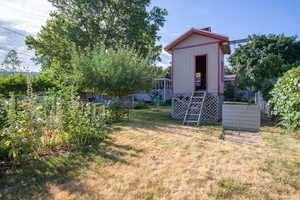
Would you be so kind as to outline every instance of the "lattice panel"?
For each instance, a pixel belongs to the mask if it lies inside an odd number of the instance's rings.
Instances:
[[[183,119],[189,102],[190,100],[190,96],[177,96],[173,98],[172,99],[172,117],[176,119]]]
[[[221,119],[222,109],[223,100],[223,96],[219,96],[210,94],[207,94],[204,104],[202,114],[201,121],[217,121]],[[183,119],[190,99],[191,94],[181,94],[179,95],[175,95],[173,99],[172,100],[172,117],[176,119]],[[193,113],[199,113],[200,109],[200,106],[196,105],[195,104]]]

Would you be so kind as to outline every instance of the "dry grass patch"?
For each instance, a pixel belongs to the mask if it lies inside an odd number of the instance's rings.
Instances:
[[[7,199],[106,199],[112,200],[167,199],[171,200],[229,199],[300,199],[300,155],[300,140],[292,135],[280,135],[281,130],[270,126],[263,127],[262,131],[258,134],[261,139],[260,145],[256,145],[219,140],[218,138],[222,130],[219,124],[206,124],[200,127],[184,126],[180,122],[170,118],[168,109],[162,109],[158,112],[153,110],[134,110],[132,120],[115,126],[115,131],[111,134],[111,138],[105,142],[94,146],[80,153],[76,152],[61,158],[50,158],[44,162],[50,164],[40,169],[35,165],[31,165],[26,174],[24,169],[4,175],[5,179],[0,179],[4,187],[0,188],[1,197]],[[36,180],[32,180],[35,175]]]

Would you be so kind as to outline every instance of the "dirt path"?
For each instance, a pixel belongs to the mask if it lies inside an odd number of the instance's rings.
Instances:
[[[193,199],[293,199],[300,199],[300,162],[298,157],[300,150],[299,140],[290,137],[280,136],[276,133],[267,133],[267,128],[260,133],[264,138],[259,145],[253,144],[246,144],[220,140],[218,138],[222,129],[218,126],[208,126],[196,127],[184,126],[175,121],[169,119],[166,109],[160,113],[149,111],[136,111],[134,120],[116,127],[110,139],[103,144],[110,147],[106,153],[114,158],[108,157],[110,161],[100,165],[91,163],[84,173],[80,173],[76,178],[63,184],[47,184],[47,193],[34,195],[35,199],[98,199],[119,200],[144,199],[148,200],[155,199],[170,199],[174,200]],[[287,149],[285,145],[289,145],[292,149]]]

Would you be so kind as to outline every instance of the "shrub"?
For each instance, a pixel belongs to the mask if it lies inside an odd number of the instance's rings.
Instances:
[[[271,92],[272,97],[269,102],[273,109],[274,114],[280,116],[281,120],[281,125],[290,131],[299,130],[300,128],[300,66],[290,70],[283,75],[276,83],[274,88]]]
[[[0,160],[14,164],[21,161],[35,159],[42,155],[44,155],[61,148],[67,149],[71,149],[86,145],[96,141],[100,141],[106,136],[104,128],[104,117],[102,114],[102,110],[99,110],[94,104],[80,102],[78,98],[72,97],[70,101],[65,101],[61,98],[55,96],[51,96],[43,99],[36,98],[32,98],[21,101],[18,103],[14,97],[11,98],[4,107],[7,114],[7,120],[4,126],[0,132]]]
[[[148,108],[148,106],[145,102],[141,100],[142,101],[138,101],[134,106],[134,109],[144,109]]]
[[[4,101],[5,101],[4,99],[0,99],[0,130],[3,128],[7,120],[7,113],[5,107]]]
[[[103,139],[103,135],[101,131],[104,126],[104,122],[101,115],[97,112],[95,104],[87,103],[83,103],[78,100],[80,99],[73,98],[71,101],[62,105],[62,112],[60,113],[62,117],[62,121],[65,132],[66,130],[68,142],[72,145],[86,145],[96,140]]]
[[[106,122],[109,123],[117,122],[121,121],[124,117],[129,115],[129,110],[122,102],[118,97],[117,99],[116,99],[112,101],[107,105],[106,114]]]

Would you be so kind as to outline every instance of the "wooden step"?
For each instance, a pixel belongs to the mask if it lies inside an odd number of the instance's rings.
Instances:
[[[191,98],[193,99],[204,99],[204,96],[195,96],[193,97]]]

